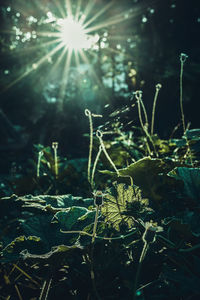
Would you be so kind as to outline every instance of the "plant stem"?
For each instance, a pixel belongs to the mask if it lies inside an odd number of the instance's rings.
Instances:
[[[152,136],[154,131],[154,127],[155,111],[156,105],[159,92],[159,91],[161,87],[161,85],[159,84],[156,85],[156,90],[153,103],[152,115],[151,128],[151,134]]]
[[[92,156],[93,140],[93,128],[92,115],[90,111],[91,110],[85,109],[85,115],[88,116],[89,120],[90,134],[90,139],[89,150],[88,165],[88,181],[90,184],[91,180],[90,175],[91,164]]]
[[[93,228],[92,241],[91,249],[90,260],[90,271],[91,277],[93,288],[95,294],[97,299],[100,300],[100,297],[97,290],[96,285],[95,279],[94,266],[94,245],[96,233],[96,231],[98,220],[98,216],[100,207],[98,204],[96,207],[96,211],[94,224]]]
[[[182,54],[180,57],[181,64],[180,75],[180,102],[181,116],[183,128],[183,134],[184,134],[186,129],[185,125],[185,121],[183,107],[183,68],[185,60],[185,58],[184,60]]]
[[[138,266],[135,278],[134,286],[133,291],[133,300],[135,300],[136,294],[139,278],[142,265],[142,263],[144,259],[146,254],[149,247],[149,243],[145,242],[144,243],[144,244],[140,257]]]
[[[144,103],[142,99],[142,98],[141,96],[140,100],[144,115],[145,119],[145,125],[148,131],[148,124],[149,126],[148,119],[146,109]]]
[[[92,171],[91,180],[91,184],[93,190],[95,185],[94,182],[94,177],[96,169],[97,164],[102,151],[102,147],[100,144],[99,149],[99,151],[98,152],[95,160],[94,163]]]
[[[97,130],[96,135],[99,139],[101,147],[102,147],[102,151],[103,150],[106,157],[110,163],[112,165],[118,176],[118,177],[120,176],[119,172],[114,163],[110,157],[106,149],[102,138],[103,134],[100,130]]]
[[[47,300],[48,298],[48,296],[52,280],[51,276],[49,279],[48,277],[48,279],[44,281],[41,293],[39,299],[40,300]]]
[[[186,131],[185,120],[183,108],[183,67],[185,62],[188,57],[186,54],[182,53],[181,52],[180,59],[181,64],[180,73],[180,102],[181,116],[183,128],[183,135],[185,135],[186,142],[187,146],[187,152],[189,156],[191,165],[193,166],[193,163],[191,151],[188,139],[186,135]]]
[[[141,108],[141,103],[143,103],[142,100],[142,91],[136,91],[136,96],[138,107],[138,111],[140,123],[143,130],[147,138],[146,144],[149,155],[151,156],[151,150],[148,142],[148,138],[150,140],[153,146],[153,147],[155,151],[155,148],[152,140],[148,132],[148,131],[145,126],[142,119]]]
[[[40,167],[41,159],[43,155],[43,151],[39,151],[38,156],[37,169],[37,175],[38,179],[40,175]]]
[[[57,154],[58,142],[53,142],[52,145],[52,147],[54,151],[54,164],[55,168],[54,166],[55,174],[56,179],[58,179],[58,158]]]
[[[98,220],[99,209],[100,209],[99,205],[96,206],[96,211],[94,224],[93,229],[92,239],[92,243],[94,243],[95,239],[96,231]]]

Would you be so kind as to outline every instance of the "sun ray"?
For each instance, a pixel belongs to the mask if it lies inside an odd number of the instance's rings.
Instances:
[[[72,10],[72,8],[70,0],[65,0],[66,6],[66,16],[71,17],[73,15]]]
[[[121,40],[124,41],[129,38],[130,38],[130,34],[125,34],[123,35],[119,35],[109,36],[109,40],[112,40],[120,42]]]
[[[43,57],[37,61],[32,63],[32,64],[31,68],[27,70],[13,81],[2,90],[2,94],[4,92],[17,83],[25,77],[29,75],[32,72],[39,68],[46,60],[52,56],[64,46],[61,44],[58,45]]]
[[[113,1],[112,1],[105,6],[97,13],[85,23],[83,25],[84,28],[87,28],[88,26],[89,25],[100,16],[106,11],[113,5]]]
[[[59,96],[60,104],[59,102],[60,109],[62,109],[64,96],[66,88],[66,86],[68,82],[68,77],[71,61],[72,51],[70,48],[67,54],[67,57],[63,71],[63,73],[61,81],[61,87],[59,92]]]
[[[40,36],[48,38],[55,37],[60,37],[60,32],[55,32],[45,31],[47,32],[43,31],[39,31],[38,30],[37,35]]]
[[[97,54],[96,53],[95,54],[93,50],[89,49],[88,48],[88,53],[94,57],[95,58],[97,58]]]
[[[80,65],[80,61],[79,56],[77,51],[74,52],[76,65],[78,68]]]
[[[58,0],[53,0],[54,3],[56,7],[57,7],[60,14],[62,18],[65,18],[66,16],[62,7],[61,6],[60,2],[56,1]]]
[[[0,33],[12,35],[16,35],[16,31],[12,30],[11,30],[3,29],[5,30],[0,30]]]
[[[77,7],[74,19],[75,19],[76,23],[78,21],[79,15],[80,13],[82,0],[78,0]]]
[[[62,44],[58,44],[58,45],[43,57],[39,60],[36,62],[34,63],[38,66],[36,67],[39,68],[41,64],[42,64],[51,57],[63,47],[63,46]]]
[[[108,100],[108,97],[105,91],[104,92],[104,88],[102,82],[101,82],[93,68],[94,67],[91,67],[91,71],[94,78],[97,84],[100,88],[103,94],[104,98]],[[80,52],[79,52],[83,60],[83,62],[84,60],[86,64],[89,64],[88,58],[87,57],[83,51],[81,49]]]
[[[60,64],[62,60],[62,58],[63,60],[66,54],[67,50],[67,48],[65,47],[63,47],[62,51],[58,58],[51,69],[48,75],[49,75],[49,78],[51,74],[55,74],[56,72],[56,70]]]
[[[141,15],[143,10],[144,10],[144,7],[139,6],[133,10],[130,10],[124,11],[118,14],[113,17],[108,19],[107,21],[102,23],[98,23],[97,25],[90,27],[86,29],[85,28],[86,33],[90,33],[98,29],[104,28],[109,26],[114,25],[119,23],[124,22],[130,19],[133,19],[139,15]],[[158,0],[155,0],[151,2],[154,2]]]
[[[58,76],[55,71],[58,67],[62,66],[62,78],[59,96],[62,102],[64,98],[66,87],[68,83],[69,75],[71,68],[71,64],[75,64],[76,67],[80,66],[83,62],[89,66],[93,77],[95,81],[103,92],[104,88],[101,78],[93,67],[94,60],[101,51],[100,42],[98,32],[99,29],[108,27],[123,22],[142,14],[144,9],[144,5],[135,5],[134,8],[115,14],[115,8],[112,14],[113,17],[104,18],[103,14],[108,11],[110,7],[114,4],[113,0],[108,2],[99,9],[98,0],[92,0],[86,1],[85,7],[83,4],[83,0],[63,0],[62,3],[58,0],[53,0],[53,4],[55,7],[55,13],[51,12],[48,6],[41,5],[41,8],[37,5],[37,9],[41,9],[45,15],[41,21],[39,28],[44,28],[46,31],[37,31],[37,45],[29,46],[33,40],[30,38],[30,43],[26,39],[23,48],[19,54],[15,49],[12,53],[19,55],[29,54],[30,51],[33,51],[46,48],[45,50],[49,52],[43,56],[34,60],[33,63],[29,63],[30,67],[22,74],[18,77],[6,87],[6,91],[10,87],[17,83],[32,72],[38,70],[42,64],[56,53],[60,51],[53,60],[53,64],[50,66],[49,74],[54,74]],[[70,45],[70,42],[67,38],[71,36],[73,37],[77,36],[78,31],[72,30],[73,25],[83,27],[82,38],[82,43],[81,38]],[[127,34],[123,35],[117,35],[113,34],[111,37],[109,34],[109,40],[119,41],[119,44],[131,36]],[[120,54],[123,52],[118,49],[114,49],[110,47],[106,46],[104,50],[111,53]],[[71,18],[72,22],[66,26],[68,31],[64,31],[62,25],[66,20]],[[24,16],[30,17],[30,11],[29,9],[23,11]],[[91,44],[88,46],[83,41],[83,31],[86,36],[84,37],[86,42],[90,40]],[[27,30],[31,31],[30,27],[23,27],[22,31]],[[34,16],[32,12],[36,9],[36,5],[33,1],[33,9],[31,13]],[[132,59],[131,55],[129,56],[124,53],[125,57]],[[19,42],[22,42],[21,39],[26,32],[23,32]],[[10,34],[16,34],[16,31],[8,32]],[[35,55],[39,55],[38,50]],[[116,8],[119,12],[120,7]],[[152,0],[152,3],[156,1],[158,0]],[[77,4],[75,8],[74,2]],[[101,22],[103,18],[105,22]],[[47,81],[50,77],[46,77]]]
[[[100,23],[92,27],[90,27],[87,29],[85,29],[85,31],[87,34],[95,31],[98,29],[106,28],[106,27],[117,24],[122,22],[127,21],[127,20],[128,19],[123,16],[119,16],[117,17],[117,16],[115,17],[110,19],[103,23]]]
[[[45,47],[50,46],[54,44],[60,43],[60,39],[55,39],[57,40],[47,41],[49,42],[44,42],[41,44],[36,45],[24,48],[22,52],[20,48],[20,50],[16,50],[16,48],[14,51],[15,55],[19,56],[17,57],[21,56],[25,56],[23,55],[29,52],[36,51],[34,50],[39,50]]]
[[[83,13],[80,19],[79,20],[79,21],[82,25],[86,19],[87,20],[88,17],[92,9],[95,4],[96,0],[90,0],[85,9],[83,12]]]

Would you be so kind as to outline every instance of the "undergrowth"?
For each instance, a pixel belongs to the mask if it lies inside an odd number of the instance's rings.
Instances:
[[[89,159],[69,160],[59,157],[59,144],[53,141],[52,148],[35,145],[35,158],[29,161],[30,169],[28,175],[4,179],[4,194],[0,201],[0,232],[1,238],[0,299],[81,299],[93,300],[98,299],[136,299],[140,300],[161,299],[197,299],[200,295],[200,257],[199,253],[200,243],[200,170],[199,166],[200,144],[200,129],[188,129],[185,123],[183,107],[183,65],[187,57],[181,53],[180,86],[180,108],[183,131],[183,137],[177,139],[161,140],[154,132],[154,123],[156,119],[156,105],[161,84],[157,84],[153,103],[150,127],[147,114],[142,98],[142,90],[135,93],[140,123],[141,127],[134,127],[129,131],[124,131],[115,124],[112,124],[112,131],[105,131],[100,127],[94,130],[93,117],[103,117],[93,113],[88,109],[84,111],[89,120]]]

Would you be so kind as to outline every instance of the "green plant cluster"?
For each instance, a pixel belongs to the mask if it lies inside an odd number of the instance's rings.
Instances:
[[[200,170],[198,166],[199,130],[191,130],[186,133],[190,140],[196,163],[195,168],[174,158],[186,151],[185,139],[165,141],[165,150],[167,154],[165,159],[161,141],[160,154],[161,158],[144,157],[124,168],[118,169],[120,177],[113,171],[102,170],[100,176],[110,177],[114,184],[103,193],[103,203],[99,208],[96,231],[92,242],[96,208],[93,198],[74,197],[70,194],[66,195],[13,196],[1,198],[0,202],[1,222],[0,226],[1,242],[1,293],[5,298],[8,294],[8,288],[12,286],[13,292],[17,300],[17,292],[15,286],[29,299],[40,296],[44,284],[50,280],[50,285],[47,299],[53,299],[58,293],[61,298],[66,295],[71,299],[99,299],[133,299],[134,285],[138,268],[138,264],[142,264],[136,287],[137,299],[179,299],[185,295],[196,297],[200,292],[198,286],[199,279],[198,268],[200,261],[199,253],[200,243],[199,218]],[[152,221],[153,227],[153,243],[149,244],[148,250],[141,261],[141,254],[144,244],[143,237]],[[91,278],[91,263],[94,271],[95,290]],[[134,185],[130,186],[130,177],[133,178]],[[158,227],[162,227],[162,232],[156,231]]]
[[[20,179],[26,183],[26,189],[30,185],[31,194],[24,193],[24,187],[11,178],[5,182],[17,195],[6,195],[0,199],[0,234],[1,238],[0,251],[1,266],[0,289],[2,299],[72,299],[106,300],[111,299],[165,300],[196,299],[200,296],[200,251],[200,165],[200,129],[190,129],[186,128],[183,112],[182,83],[180,100],[183,136],[178,139],[161,140],[154,132],[154,116],[150,134],[148,120],[142,100],[142,94],[138,91],[136,96],[141,127],[125,132],[118,128],[113,139],[105,139],[105,132],[98,129],[94,138],[92,117],[97,116],[87,110],[85,115],[89,117],[90,133],[88,166],[86,160],[68,161],[59,157],[57,151],[58,145],[54,142],[53,149],[36,146],[37,157],[32,161],[32,171],[28,180],[24,175]],[[66,193],[67,186],[83,197],[75,196]],[[158,87],[156,87],[155,103],[157,101]],[[145,117],[145,123],[142,118],[142,109]],[[155,115],[155,104],[151,114]],[[113,123],[113,131],[118,126]],[[181,82],[183,68],[181,63]],[[93,150],[97,150],[96,158]]]

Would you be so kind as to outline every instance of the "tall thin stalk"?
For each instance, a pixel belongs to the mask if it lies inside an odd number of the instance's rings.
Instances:
[[[182,53],[180,55],[181,68],[180,69],[180,104],[181,116],[183,128],[183,135],[185,135],[186,142],[187,146],[187,150],[186,157],[188,154],[190,161],[190,162],[192,166],[194,165],[193,162],[192,155],[189,142],[186,133],[186,129],[184,113],[183,106],[183,70],[184,64],[186,60],[189,57],[186,54]]]
[[[184,64],[186,60],[189,57],[186,54],[182,53],[180,55],[181,68],[180,69],[180,102],[181,116],[183,128],[183,134],[184,134],[186,130],[185,121],[184,113],[183,108],[183,70]]]
[[[158,83],[157,85],[156,83],[156,89],[153,103],[152,114],[151,129],[151,135],[153,135],[154,130],[154,126],[155,112],[156,104],[159,92],[160,88],[161,90],[162,85]]]
[[[93,128],[92,115],[90,110],[86,109],[85,110],[85,114],[89,119],[90,135],[89,151],[88,162],[88,181],[90,184],[91,180],[90,176],[91,164],[92,156],[93,140]]]
[[[55,176],[57,180],[58,178],[58,159],[57,152],[58,146],[58,142],[54,142],[53,141],[52,146],[54,153],[54,164]]]
[[[143,243],[143,247],[139,260],[138,267],[136,273],[134,284],[133,293],[133,300],[135,300],[136,296],[137,289],[139,281],[139,278],[143,261],[149,248],[150,244],[154,243],[156,240],[156,233],[159,232],[163,231],[163,228],[159,226],[156,225],[158,224],[154,224],[150,222],[146,222],[144,225],[145,229],[144,233],[142,237]]]
[[[141,108],[140,104],[141,106],[142,92],[143,91],[139,91],[139,90],[135,92],[135,98],[136,96],[138,106],[138,110],[139,118],[141,126],[145,133],[146,130],[144,126],[143,120],[142,119]]]
[[[95,218],[94,223],[92,237],[92,245],[95,241],[96,231],[97,227],[98,219],[100,207],[101,206],[97,205],[96,208]]]
[[[120,176],[119,172],[114,163],[110,157],[105,147],[102,137],[103,137],[103,133],[99,130],[96,131],[96,136],[98,137],[101,147],[106,157],[116,172],[118,176]]]
[[[39,179],[40,175],[40,169],[41,159],[43,155],[44,154],[42,150],[40,151],[39,151],[38,155],[37,170],[37,176]]]
[[[100,144],[99,149],[99,150],[96,156],[93,166],[91,178],[91,185],[93,190],[95,186],[94,180],[94,177],[96,169],[97,164],[99,160],[100,155],[101,155],[102,150],[102,146]]]
[[[147,112],[143,101],[141,96],[140,101],[143,111],[145,119],[145,124],[144,125],[146,129],[147,131],[148,129],[149,124],[148,119]]]
[[[48,296],[50,288],[52,282],[52,278],[50,276],[48,279],[44,281],[42,288],[41,294],[40,295],[39,300],[47,300],[48,298]]]
[[[141,126],[147,138],[146,144],[148,152],[150,156],[152,155],[150,147],[148,141],[150,141],[154,150],[155,155],[158,156],[157,152],[156,151],[154,143],[148,131],[148,123],[145,124],[143,123],[141,109],[141,104],[143,103],[142,98],[142,91],[139,91],[139,90],[135,92],[135,96],[137,100],[138,108],[138,113]],[[145,120],[147,118],[146,116]],[[148,122],[148,120],[146,121]]]
[[[97,225],[98,223],[98,219],[100,208],[103,203],[103,194],[101,193],[102,202],[101,204],[97,204],[96,201],[96,197],[98,197],[98,191],[97,193],[93,193],[94,197],[94,203],[96,207],[96,210],[94,223],[92,237],[91,245],[90,260],[90,271],[93,288],[95,294],[97,299],[100,300],[100,297],[98,293],[95,280],[94,263],[94,244],[96,236]]]
[[[145,242],[144,243],[143,248],[141,253],[139,261],[137,270],[134,283],[133,294],[133,300],[135,300],[136,293],[139,280],[140,273],[141,271],[142,263],[144,259],[149,247],[149,243]]]
[[[85,110],[85,114],[89,119],[90,135],[89,151],[88,162],[88,181],[91,185],[91,165],[92,157],[93,141],[93,124],[92,117],[102,117],[102,115],[92,114],[90,110],[86,109]]]

